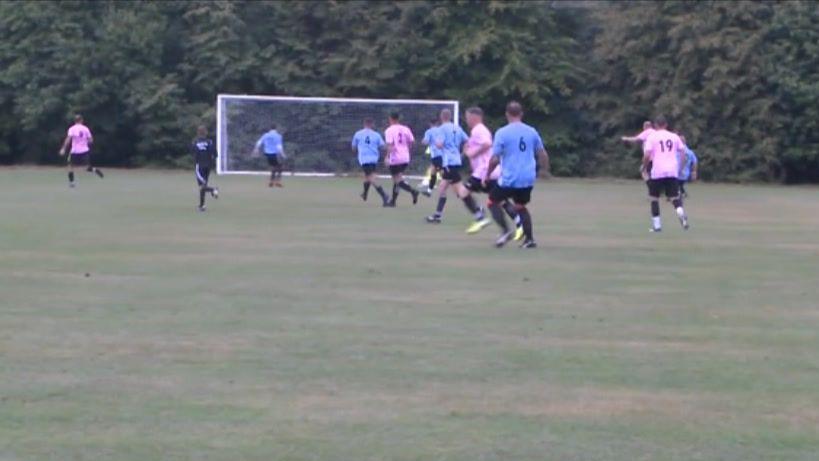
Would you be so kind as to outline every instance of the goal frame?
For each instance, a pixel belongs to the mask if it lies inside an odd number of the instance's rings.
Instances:
[[[460,105],[458,100],[407,99],[346,98],[332,97],[312,97],[269,95],[225,94],[219,93],[217,97],[216,118],[216,141],[218,157],[216,172],[219,175],[269,175],[268,171],[260,171],[226,170],[227,159],[222,151],[223,131],[227,130],[227,120],[222,118],[223,103],[225,99],[268,101],[298,101],[321,102],[330,102],[400,104],[450,104],[454,105],[453,116],[453,122],[458,125]],[[290,172],[289,175],[294,176],[329,177],[334,177],[338,174],[332,173],[306,172]]]

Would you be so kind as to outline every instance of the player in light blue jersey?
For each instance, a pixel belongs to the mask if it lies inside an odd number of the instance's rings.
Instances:
[[[281,178],[283,167],[283,161],[286,157],[284,152],[282,135],[278,132],[276,124],[272,122],[270,130],[261,136],[255,145],[254,154],[258,155],[261,151],[265,156],[271,171],[269,187],[282,187]]]
[[[436,130],[440,124],[440,119],[437,116],[430,121],[430,127],[426,130],[421,143],[427,147],[427,152],[430,157],[431,165],[427,171],[426,188],[420,191],[426,196],[430,197],[436,185],[439,174],[443,167],[441,150],[435,145]]]
[[[537,246],[533,238],[532,219],[526,205],[530,202],[532,190],[536,181],[538,166],[537,156],[541,157],[540,166],[545,173],[549,171],[549,158],[540,136],[534,128],[522,122],[523,112],[522,106],[518,102],[512,101],[506,106],[506,116],[508,124],[497,131],[494,138],[493,152],[484,182],[490,181],[489,173],[499,165],[501,166],[501,175],[496,186],[490,193],[489,208],[494,219],[502,231],[496,242],[497,247],[503,247],[512,236],[514,231],[510,231],[501,203],[511,198],[515,203],[515,208],[521,220],[525,238],[520,248],[533,248]]]
[[[461,182],[460,170],[462,165],[462,149],[468,138],[463,129],[452,122],[452,112],[448,109],[443,109],[440,114],[441,125],[434,130],[434,144],[441,152],[443,170],[441,184],[439,188],[439,197],[435,213],[426,218],[427,222],[436,224],[441,222],[444,208],[447,200],[447,190],[451,184],[454,188],[458,197],[462,199],[467,207],[474,214],[481,210]]]
[[[361,197],[365,202],[368,198],[368,194],[371,184],[376,190],[382,198],[384,208],[389,206],[389,200],[384,190],[376,181],[375,171],[380,158],[381,153],[387,144],[379,133],[373,129],[374,122],[372,118],[365,118],[363,128],[354,134],[351,145],[354,153],[357,154],[358,161],[363,170],[365,177]]]
[[[681,197],[683,198],[687,198],[688,194],[685,188],[685,184],[692,181],[696,181],[698,177],[698,158],[694,151],[688,146],[684,136],[679,136],[685,146],[685,157],[682,164],[678,178],[679,182]]]

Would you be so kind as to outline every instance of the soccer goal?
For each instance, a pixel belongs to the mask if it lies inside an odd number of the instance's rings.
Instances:
[[[412,130],[417,139],[408,173],[420,173],[428,163],[421,140],[431,121],[444,108],[451,109],[457,124],[459,106],[457,101],[435,100],[401,100],[239,95],[219,94],[217,100],[217,143],[219,155],[217,170],[219,174],[269,174],[269,168],[263,155],[253,156],[255,143],[274,123],[284,139],[284,149],[286,154],[285,171],[300,175],[329,176],[357,173],[359,169],[356,156],[351,151],[351,140],[355,132],[363,127],[362,121],[367,117],[374,119],[376,131],[383,133],[388,124],[387,117],[392,112],[399,112],[402,122]]]

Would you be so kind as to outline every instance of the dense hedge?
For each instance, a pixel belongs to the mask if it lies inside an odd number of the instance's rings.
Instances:
[[[215,96],[218,92],[363,97],[457,98],[464,105],[479,104],[491,114],[490,123],[499,124],[505,101],[520,98],[528,110],[528,119],[540,128],[554,157],[556,174],[633,176],[640,150],[617,143],[620,134],[636,132],[644,118],[663,111],[701,156],[703,177],[720,180],[819,181],[819,6],[814,2],[447,2],[425,1],[399,2],[135,2],[101,1],[93,2],[0,2],[0,162],[57,162],[55,154],[72,112],[83,111],[97,135],[97,149],[102,163],[129,166],[185,163],[185,147],[197,123],[214,123]]]

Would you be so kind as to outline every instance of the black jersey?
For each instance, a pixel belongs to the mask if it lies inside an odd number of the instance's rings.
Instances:
[[[209,138],[196,138],[191,145],[191,149],[196,165],[202,168],[214,168],[217,155],[214,141]]]

